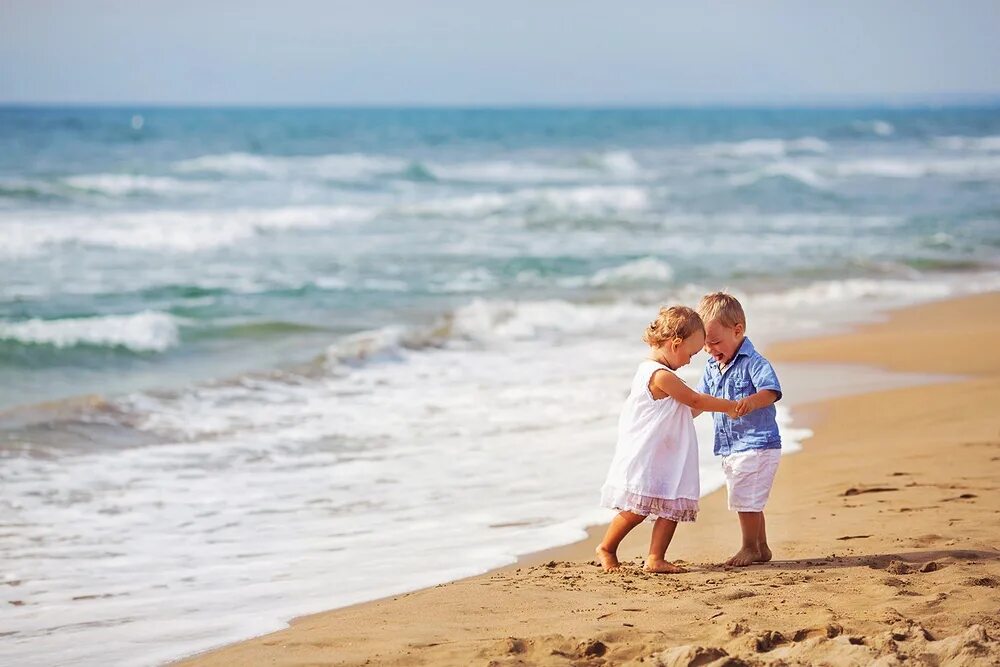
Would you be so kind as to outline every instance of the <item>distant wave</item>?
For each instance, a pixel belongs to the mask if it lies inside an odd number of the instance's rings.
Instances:
[[[895,127],[890,123],[886,121],[877,119],[869,121],[855,121],[851,126],[854,130],[860,133],[867,133],[874,134],[878,136],[886,137],[895,134]]]
[[[315,156],[268,156],[245,153],[228,153],[215,155],[208,155],[179,162],[172,165],[175,171],[185,173],[215,174],[225,176],[248,177],[285,178],[311,176],[315,178],[337,180],[351,180],[379,174],[402,173],[411,165],[408,161],[398,158],[360,154],[335,154]]]
[[[412,215],[455,216],[479,216],[500,213],[511,213],[545,209],[561,212],[584,212],[597,214],[612,211],[633,211],[645,209],[649,204],[649,195],[644,188],[633,186],[585,186],[572,188],[530,188],[507,193],[490,192],[460,197],[445,198],[406,205],[399,208],[399,212]]]
[[[829,185],[828,181],[820,175],[814,168],[800,164],[782,161],[745,174],[733,175],[729,180],[730,184],[737,187],[746,187],[767,179],[784,179],[794,181],[816,189],[826,189]]]
[[[1000,152],[1000,135],[992,135],[979,137],[967,136],[957,136],[939,137],[934,140],[934,144],[940,147],[951,150],[962,150],[982,152]]]
[[[348,206],[330,207],[316,206],[260,209],[173,211],[149,211],[138,213],[20,215],[8,220],[0,220],[0,226],[5,242],[0,248],[0,253],[17,256],[30,255],[52,245],[74,243],[83,245],[152,251],[193,252],[213,249],[243,240],[270,230],[305,229],[368,221],[375,213],[369,209]]]
[[[107,174],[87,174],[49,180],[39,179],[0,180],[0,198],[26,201],[67,200],[79,200],[84,197],[94,195],[111,198],[128,197],[138,195],[148,195],[161,196],[201,194],[211,192],[213,187],[207,183],[185,181],[168,177],[105,173]]]
[[[0,180],[0,198],[5,199],[32,201],[44,201],[62,198],[66,194],[61,192],[50,183],[42,181],[15,179],[13,180]]]
[[[891,178],[918,178],[932,176],[985,178],[993,179],[1000,176],[1000,157],[984,156],[973,158],[918,159],[872,158],[839,163],[834,166],[835,175],[843,177],[868,176]]]
[[[740,158],[753,157],[780,157],[797,154],[815,154],[826,153],[829,149],[829,144],[824,140],[811,136],[793,140],[775,139],[755,139],[732,143],[715,143],[696,147],[696,152],[703,155]]]
[[[354,153],[313,156],[270,156],[239,153],[208,155],[175,163],[172,168],[178,173],[211,174],[227,177],[353,181],[369,179],[375,177],[392,177],[406,180],[514,184],[541,183],[567,183],[605,178],[631,178],[641,174],[641,167],[628,151],[611,151],[583,157],[578,164],[564,165],[508,160],[457,162],[422,162],[389,156]]]
[[[583,277],[570,277],[562,278],[557,281],[560,286],[573,288],[586,286],[595,287],[624,287],[644,284],[657,283],[662,287],[669,283],[674,277],[674,269],[669,263],[655,257],[643,257],[619,265],[601,269],[589,276]]]
[[[449,217],[476,217],[502,213],[514,215],[549,212],[570,215],[598,215],[645,210],[649,205],[649,195],[644,187],[624,186],[586,186],[570,188],[529,188],[506,193],[491,192],[383,207],[343,206],[308,206],[256,209],[190,210],[150,210],[139,212],[77,213],[36,212],[0,217],[0,232],[4,237],[0,255],[27,256],[59,244],[118,248],[143,251],[164,251],[184,253],[207,251],[244,241],[268,232],[306,229],[321,229],[368,222],[381,215]]]
[[[627,151],[610,151],[585,157],[582,162],[586,166],[603,170],[613,175],[627,177],[640,175],[642,171],[642,167],[631,153]]]
[[[169,177],[136,175],[107,173],[75,176],[63,179],[70,187],[83,191],[117,197],[138,194],[146,194],[165,195],[203,193],[212,191],[209,184],[184,181]]]
[[[14,341],[31,345],[50,345],[60,349],[78,346],[122,347],[137,352],[163,352],[177,345],[179,338],[179,320],[169,314],[153,311],[145,311],[131,315],[118,315],[50,320],[34,319],[18,322],[0,322],[0,340]]]

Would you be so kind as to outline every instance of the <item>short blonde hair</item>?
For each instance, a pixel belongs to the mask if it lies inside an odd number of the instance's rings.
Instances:
[[[697,311],[705,323],[716,321],[728,328],[734,328],[738,323],[746,327],[746,319],[744,311],[739,301],[731,295],[724,292],[716,292],[704,295],[699,303]]]
[[[658,318],[651,322],[644,332],[643,341],[653,347],[657,347],[675,338],[686,339],[698,331],[704,334],[704,325],[700,316],[693,309],[683,306],[673,306],[669,307],[660,307]]]

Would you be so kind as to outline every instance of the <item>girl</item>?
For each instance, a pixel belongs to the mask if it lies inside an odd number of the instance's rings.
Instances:
[[[735,413],[736,402],[692,391],[674,372],[689,362],[705,343],[704,323],[693,309],[681,306],[660,309],[658,318],[649,325],[643,339],[651,348],[650,358],[639,365],[619,420],[616,450],[602,493],[602,506],[618,510],[596,552],[601,565],[608,573],[621,567],[615,552],[623,538],[648,516],[656,516],[645,570],[660,573],[677,573],[685,571],[665,560],[665,553],[679,521],[694,521],[698,510],[699,484],[698,449],[692,410]]]

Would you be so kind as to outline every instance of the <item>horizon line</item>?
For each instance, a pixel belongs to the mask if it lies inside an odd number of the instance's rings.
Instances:
[[[808,99],[767,100],[760,99],[729,100],[621,102],[608,101],[574,102],[541,101],[537,102],[425,102],[405,101],[383,102],[338,102],[304,101],[284,102],[262,101],[140,101],[54,100],[50,101],[28,100],[0,100],[0,108],[89,108],[238,109],[425,110],[650,110],[717,109],[894,109],[940,107],[990,107],[1000,105],[1000,92],[985,93],[903,94],[884,96],[824,96]]]
[[[245,111],[476,111],[591,111],[595,112],[626,111],[859,111],[871,110],[901,111],[961,109],[972,110],[1000,110],[1000,98],[993,100],[942,103],[921,102],[889,104],[780,104],[626,105],[507,105],[411,104],[246,104],[142,103],[87,103],[83,102],[49,103],[0,102],[0,110],[108,110],[136,110]]]

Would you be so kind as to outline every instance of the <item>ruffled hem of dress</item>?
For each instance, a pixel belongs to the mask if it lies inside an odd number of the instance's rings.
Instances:
[[[645,516],[654,516],[680,522],[695,522],[699,507],[698,499],[680,498],[671,499],[649,496],[605,486],[602,490],[601,506],[622,511],[626,511]]]

